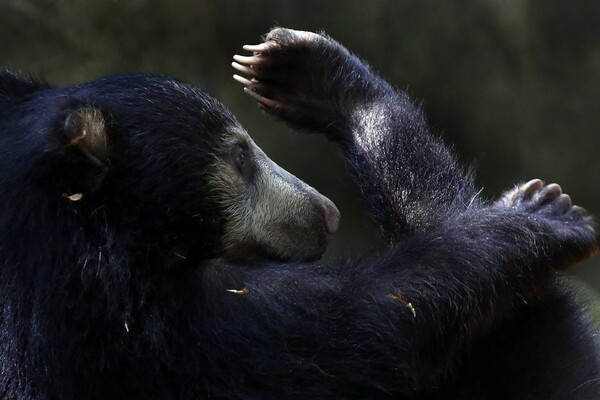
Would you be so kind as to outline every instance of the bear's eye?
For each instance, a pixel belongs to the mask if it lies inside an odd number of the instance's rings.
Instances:
[[[243,145],[239,144],[238,143],[235,147],[234,152],[234,156],[235,164],[238,170],[241,174],[243,174],[245,165],[246,165],[247,161],[247,150]]]

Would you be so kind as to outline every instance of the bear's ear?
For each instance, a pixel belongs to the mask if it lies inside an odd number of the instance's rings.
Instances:
[[[107,127],[107,122],[105,117],[99,109],[93,106],[83,106],[69,112],[65,120],[64,128],[64,132],[69,141],[69,145],[74,146],[86,156],[95,164],[102,167],[108,167],[110,163],[108,152]]]
[[[13,107],[18,105],[28,96],[40,89],[48,88],[49,86],[43,83],[36,82],[31,79],[24,78],[5,70],[0,70],[0,115],[9,115]]]

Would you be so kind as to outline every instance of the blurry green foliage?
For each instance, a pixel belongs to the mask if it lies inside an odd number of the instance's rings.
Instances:
[[[333,240],[330,253],[362,254],[377,246],[375,232],[335,150],[322,137],[297,135],[261,115],[231,79],[230,59],[246,43],[259,43],[261,34],[276,25],[308,30],[324,30],[368,61],[380,74],[422,102],[433,128],[454,145],[464,161],[476,160],[479,183],[485,187],[485,196],[492,197],[515,182],[536,177],[560,183],[576,202],[600,216],[600,3],[596,0],[563,1],[557,0],[399,0],[343,1],[297,0],[227,0],[221,1],[175,0],[81,1],[69,0],[1,0],[0,5],[0,65],[60,84],[76,82],[115,72],[140,71],[166,74],[197,84],[225,102],[271,157],[333,199],[343,212],[342,230]],[[590,288],[600,289],[600,256],[575,273]]]

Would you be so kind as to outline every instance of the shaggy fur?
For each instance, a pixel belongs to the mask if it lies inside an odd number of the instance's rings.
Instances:
[[[268,39],[278,45],[260,55],[262,64],[255,68],[257,90],[280,103],[272,112],[297,126],[325,131],[342,146],[389,247],[368,259],[333,262],[234,261],[222,259],[222,226],[227,216],[210,186],[215,157],[237,122],[223,105],[199,90],[165,77],[141,75],[112,76],[72,87],[50,88],[4,73],[0,75],[0,397],[7,399],[314,399],[497,398],[591,399],[598,394],[598,364],[590,331],[579,310],[555,282],[555,272],[589,256],[598,243],[591,219],[551,187],[519,186],[494,205],[483,205],[472,183],[438,139],[432,138],[418,109],[335,42],[325,38],[307,41],[291,31],[277,30]],[[65,127],[69,117],[91,107],[102,115],[107,136],[106,161],[93,163]]]

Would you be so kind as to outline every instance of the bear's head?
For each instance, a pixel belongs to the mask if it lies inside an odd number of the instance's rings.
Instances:
[[[130,252],[146,253],[148,259],[160,254],[160,259],[191,261],[222,256],[234,259],[261,258],[307,260],[319,258],[326,248],[328,235],[338,228],[339,212],[331,201],[271,161],[254,142],[226,107],[199,89],[166,77],[137,74],[112,76],[74,86],[55,88],[31,82],[3,72],[0,76],[0,144],[0,166],[4,188],[5,218],[32,213],[56,220],[43,222],[82,230],[91,237],[113,235],[126,238],[132,245]],[[65,221],[79,218],[77,224],[61,224],[61,217]],[[29,208],[29,212],[14,213],[19,206]],[[31,226],[22,228],[21,235],[26,235]],[[23,216],[15,224],[28,224]]]

